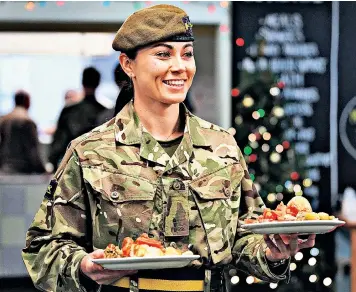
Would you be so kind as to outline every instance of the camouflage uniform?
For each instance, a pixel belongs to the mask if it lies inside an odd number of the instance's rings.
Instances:
[[[191,249],[202,258],[193,262],[193,266],[203,266],[207,270],[230,265],[250,273],[263,280],[275,282],[289,278],[288,263],[279,274],[273,273],[265,258],[265,244],[262,237],[250,234],[239,229],[239,221],[246,216],[258,216],[262,211],[264,205],[249,176],[243,156],[234,139],[228,132],[185,111],[186,125],[181,143],[172,157],[168,156],[161,146],[143,127],[134,111],[131,101],[115,118],[72,142],[59,168],[50,184],[42,204],[27,234],[26,245],[22,253],[25,264],[36,286],[47,291],[85,291],[79,280],[80,261],[87,253],[97,249],[103,249],[110,243],[117,243],[127,236],[134,237],[145,232],[161,240],[167,245],[175,241],[179,247]]]

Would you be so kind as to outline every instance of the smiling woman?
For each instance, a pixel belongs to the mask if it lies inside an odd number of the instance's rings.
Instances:
[[[96,291],[102,284],[101,291],[199,291],[214,292],[226,290],[223,273],[225,268],[232,265],[265,281],[274,282],[289,279],[289,259],[300,249],[314,246],[314,235],[301,245],[296,235],[282,236],[276,235],[273,240],[241,229],[240,222],[247,218],[255,218],[262,214],[265,207],[251,179],[242,153],[232,135],[227,131],[190,113],[183,104],[196,72],[194,56],[192,24],[184,11],[172,5],[158,5],[135,12],[127,19],[117,33],[113,42],[113,48],[121,53],[119,58],[121,66],[127,77],[124,88],[119,95],[116,116],[104,124],[72,141],[61,164],[50,183],[41,206],[27,234],[26,245],[22,253],[25,263],[36,286],[45,291]],[[142,232],[162,243],[163,247],[175,246],[181,250],[190,250],[200,257],[179,269],[160,269],[147,263],[146,270],[130,271],[131,265],[119,270],[106,269],[94,262],[105,257],[104,249],[110,244],[119,245],[127,238],[136,239]]]

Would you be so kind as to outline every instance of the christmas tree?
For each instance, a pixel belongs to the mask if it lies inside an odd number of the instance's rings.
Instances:
[[[292,128],[295,121],[291,116],[285,115],[284,110],[286,103],[283,97],[283,90],[286,85],[279,77],[271,72],[266,65],[266,59],[264,55],[265,40],[257,38],[257,53],[255,57],[246,58],[242,61],[239,82],[232,91],[235,120],[236,139],[245,157],[249,170],[250,175],[267,207],[274,209],[282,201],[285,205],[293,196],[305,196],[313,204],[313,198],[306,195],[306,189],[312,186],[313,182],[308,176],[308,170],[305,164],[305,157],[296,151],[293,142],[288,140],[287,130]],[[293,257],[291,267],[291,280],[289,284],[284,283],[274,284],[265,283],[251,276],[246,275],[233,269],[229,272],[232,291],[269,291],[267,290],[298,292],[332,291],[330,272],[332,268],[328,263],[325,253],[318,242],[313,249],[303,250]]]

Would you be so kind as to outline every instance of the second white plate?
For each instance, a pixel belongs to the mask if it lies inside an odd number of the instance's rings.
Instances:
[[[148,257],[134,257],[120,258],[98,259],[93,259],[92,261],[102,266],[106,269],[115,270],[132,270],[153,269],[157,269],[180,268],[189,265],[191,261],[199,258],[199,255],[183,255],[181,256],[170,256]]]
[[[300,234],[320,234],[327,233],[332,231],[336,228],[345,224],[345,222],[340,220],[311,220],[309,221],[284,221],[268,222],[258,223],[242,224],[241,228],[252,231],[253,233],[262,234],[293,234],[291,233]]]

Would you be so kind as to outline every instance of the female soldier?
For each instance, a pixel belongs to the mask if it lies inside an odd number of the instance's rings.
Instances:
[[[243,156],[234,139],[228,132],[191,114],[182,103],[191,84],[196,70],[193,52],[192,24],[184,11],[171,5],[157,5],[137,12],[130,16],[118,31],[113,43],[113,48],[121,52],[119,59],[123,70],[131,78],[134,90],[120,112],[111,120],[90,132],[72,141],[62,162],[48,188],[41,206],[28,232],[26,246],[23,251],[24,261],[36,287],[48,291],[96,291],[101,284],[102,291],[154,290],[169,291],[220,291],[224,290],[223,268],[230,265],[243,270],[263,280],[275,282],[289,278],[289,258],[300,249],[314,246],[314,236],[301,244],[294,235],[284,241],[277,235],[272,242],[269,238],[248,233],[239,228],[239,220],[246,216],[258,216],[265,207],[251,180]],[[103,249],[110,243],[117,243],[127,236],[133,237],[146,233],[168,245],[173,241],[182,249],[190,249],[201,258],[193,262],[191,267],[176,270],[116,271],[105,270],[90,260],[104,257]]]

